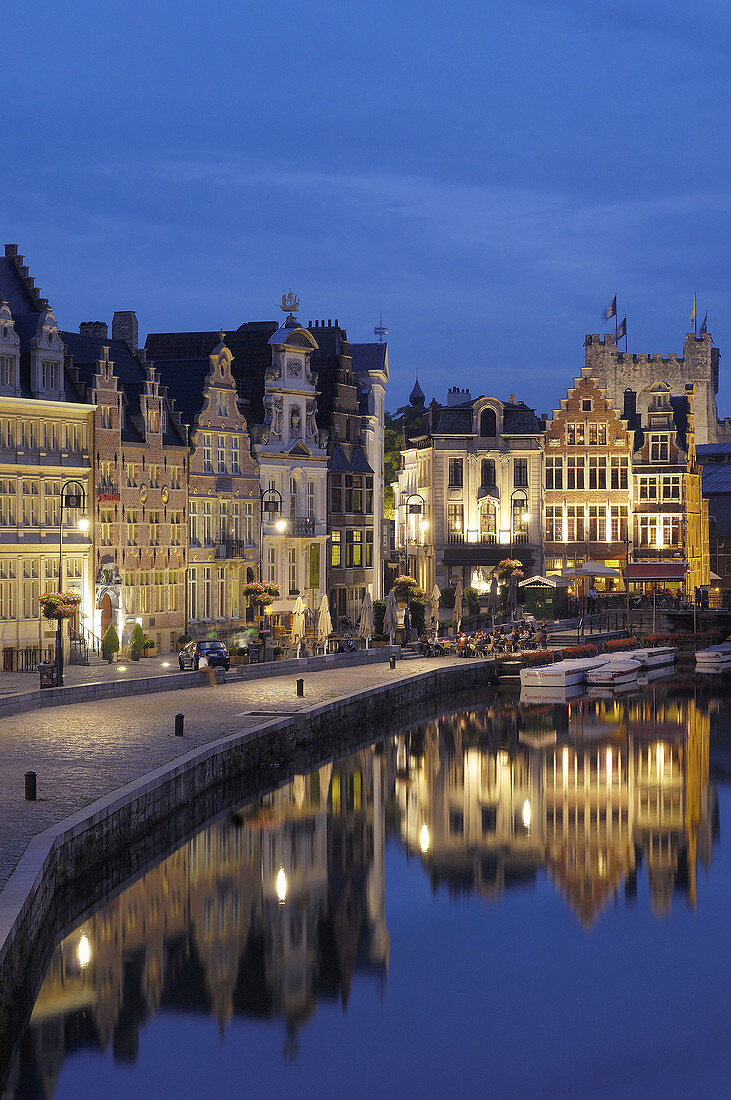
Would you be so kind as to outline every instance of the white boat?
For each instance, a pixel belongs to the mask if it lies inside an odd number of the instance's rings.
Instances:
[[[640,663],[627,656],[609,658],[608,663],[586,671],[586,680],[588,684],[593,685],[615,687],[636,682],[640,669]]]
[[[520,702],[524,704],[562,703],[570,702],[583,696],[584,690],[581,685],[571,685],[567,687],[555,686],[532,685],[521,685]],[[526,740],[521,732],[520,739]]]
[[[597,668],[607,663],[609,659],[606,655],[601,657],[569,659],[543,666],[523,668],[520,672],[521,685],[560,687],[564,688],[570,686],[583,684],[586,673],[589,669]]]
[[[631,658],[639,664],[642,669],[650,669],[663,667],[673,664],[675,660],[676,649],[673,647],[660,646],[650,648],[631,650]]]
[[[729,642],[711,646],[703,650],[697,651],[695,655],[696,661],[696,670],[700,672],[707,671],[717,671],[731,667],[731,644]]]

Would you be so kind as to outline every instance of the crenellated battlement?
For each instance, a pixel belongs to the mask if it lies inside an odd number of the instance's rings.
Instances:
[[[714,347],[711,333],[685,334],[682,353],[627,353],[620,350],[614,333],[585,335],[585,365],[615,407],[623,408],[625,390],[635,392],[637,412],[645,419],[649,405],[649,390],[658,381],[666,382],[674,395],[682,395],[688,382],[695,385],[696,430],[698,442],[715,442],[720,429],[717,414],[715,396],[718,391],[719,351]]]

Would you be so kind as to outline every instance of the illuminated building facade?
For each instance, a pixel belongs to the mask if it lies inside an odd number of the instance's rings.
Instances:
[[[45,591],[65,590],[81,596],[80,610],[70,625],[77,638],[93,623],[93,589],[92,528],[83,535],[76,525],[81,509],[63,507],[63,573],[59,579],[59,553],[62,485],[73,479],[84,491],[87,514],[92,521],[93,482],[92,465],[95,408],[92,397],[78,391],[64,370],[64,343],[51,308],[36,286],[15,245],[6,245],[4,257],[0,258],[0,644],[4,670],[33,668],[40,655],[47,658],[54,645],[55,624],[41,617],[39,598]]]
[[[587,369],[583,367],[581,377],[576,380],[546,426],[544,440],[544,550],[546,575],[580,565],[586,561],[597,561],[610,568],[625,571],[632,538],[630,520],[632,509],[632,432]],[[601,580],[597,583],[604,587],[608,582]]]
[[[435,583],[442,589],[461,581],[467,587],[478,573],[485,581],[501,558],[520,558],[529,574],[541,572],[542,448],[543,425],[532,410],[512,395],[507,403],[485,395],[473,400],[468,391],[452,388],[445,406],[432,402],[402,448],[402,466],[394,483],[396,546],[404,570],[414,576],[421,587],[429,592]]]

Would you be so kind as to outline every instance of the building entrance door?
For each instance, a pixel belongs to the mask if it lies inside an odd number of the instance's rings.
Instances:
[[[107,592],[102,598],[100,602],[101,618],[101,625],[100,629],[102,639],[106,631],[112,620],[112,609],[110,596]]]

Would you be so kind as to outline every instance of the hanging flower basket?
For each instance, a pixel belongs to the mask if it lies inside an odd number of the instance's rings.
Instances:
[[[81,595],[69,593],[51,593],[47,592],[40,596],[39,600],[42,614],[46,619],[59,621],[73,617],[81,602]]]
[[[254,582],[247,582],[243,587],[243,594],[252,606],[264,607],[268,606],[281,595],[277,583],[264,581],[264,582],[252,581]]]
[[[513,574],[518,580],[522,580],[524,576],[524,571],[523,563],[518,559],[512,559],[508,558],[500,561],[497,566],[497,574],[500,581],[508,581]]]

